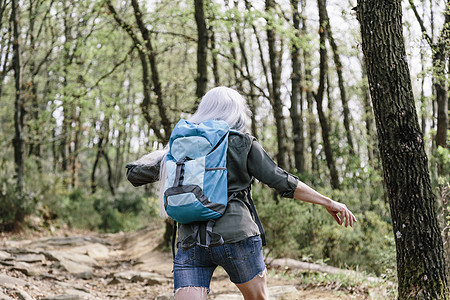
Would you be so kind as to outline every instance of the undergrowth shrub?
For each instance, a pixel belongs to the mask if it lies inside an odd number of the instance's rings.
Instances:
[[[35,194],[30,192],[30,189],[25,185],[22,193],[19,193],[16,188],[16,179],[11,176],[14,172],[14,166],[11,161],[9,163],[1,159],[0,164],[0,231],[11,231],[19,228],[27,215],[33,212],[35,202]]]
[[[278,203],[270,189],[265,187],[260,184],[256,184],[253,193],[254,199],[263,224],[266,231],[268,255],[276,257],[289,257],[322,262],[339,267],[356,268],[379,275],[386,274],[387,269],[395,271],[395,248],[393,241],[389,212],[381,191],[374,191],[372,186],[357,188],[353,187],[337,191],[320,187],[316,188],[319,192],[347,205],[355,215],[358,221],[352,229],[339,226],[334,219],[322,206],[305,203],[293,199],[279,198]]]

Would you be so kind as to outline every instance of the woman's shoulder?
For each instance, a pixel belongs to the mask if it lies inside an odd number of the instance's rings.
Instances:
[[[250,147],[252,143],[257,139],[248,133],[241,132],[232,130],[231,132],[230,130],[229,141],[229,145],[233,147]]]

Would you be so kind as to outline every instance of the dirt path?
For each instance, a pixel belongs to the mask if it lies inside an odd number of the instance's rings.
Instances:
[[[157,228],[148,229],[126,234],[108,234],[104,235],[90,234],[37,238],[14,240],[15,236],[4,238],[0,243],[0,299],[44,299],[65,300],[88,299],[170,299],[172,289],[171,254],[155,249],[162,236],[162,230]],[[355,296],[337,289],[336,291],[316,288],[306,289],[295,279],[288,279],[271,271],[269,275],[269,286],[272,292],[271,299],[366,299],[364,295]],[[210,299],[242,299],[237,289],[229,280],[223,269],[217,269],[212,280]]]

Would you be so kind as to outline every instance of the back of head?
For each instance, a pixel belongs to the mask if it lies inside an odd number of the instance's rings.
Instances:
[[[200,123],[207,120],[223,120],[229,125],[231,129],[237,130],[241,130],[246,126],[249,113],[245,100],[237,91],[227,87],[216,87],[207,92],[202,99],[196,111],[189,121],[196,123]]]

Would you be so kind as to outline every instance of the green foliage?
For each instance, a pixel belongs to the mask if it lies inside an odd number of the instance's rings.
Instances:
[[[32,192],[26,186],[22,193],[19,193],[16,188],[16,179],[10,175],[14,173],[14,168],[12,163],[6,162],[0,158],[0,231],[11,231],[19,228],[28,214],[32,213],[35,206],[36,194]]]
[[[323,194],[328,195],[335,200],[346,204],[355,214],[358,220],[353,228],[340,227],[324,208],[291,199],[280,199],[277,205],[272,193],[258,184],[253,193],[258,210],[266,231],[268,243],[269,255],[276,257],[293,257],[315,261],[323,261],[334,266],[343,267],[359,268],[368,272],[392,278],[395,273],[395,251],[390,220],[385,202],[381,199],[375,199],[369,196],[378,193],[376,186],[367,185],[358,189],[351,188],[343,190],[322,190]]]
[[[128,191],[119,193],[115,196],[110,196],[112,195],[102,189],[94,194],[89,193],[82,189],[76,189],[71,191],[66,190],[57,198],[61,200],[53,203],[49,208],[58,218],[62,222],[66,223],[75,228],[81,228],[93,230],[99,230],[107,232],[114,232],[135,230],[147,224],[157,216],[156,209],[156,200],[153,198],[149,198],[141,193],[131,193]]]
[[[4,162],[0,164],[0,203],[2,208],[0,212],[0,231],[8,231],[14,229],[18,224],[26,225],[26,215],[36,215],[41,221],[40,227],[46,228],[53,227],[68,226],[72,228],[113,232],[135,230],[146,225],[157,218],[158,200],[154,197],[150,197],[142,190],[138,190],[132,187],[121,189],[114,197],[107,191],[100,189],[94,194],[82,187],[71,189],[63,178],[48,173],[44,177],[32,160],[27,160],[27,169],[25,191],[22,197],[18,197],[15,187],[15,181],[11,176],[13,165]]]
[[[157,217],[156,206],[156,198],[148,198],[135,192],[135,193],[124,192],[112,197],[96,196],[94,203],[94,208],[97,213],[101,215],[101,222],[99,225],[99,229],[110,232],[129,231],[145,225],[144,219],[149,219]]]
[[[429,166],[432,184],[434,186],[444,186],[449,183],[448,174],[450,174],[450,149],[439,146],[429,156],[429,162],[430,160]],[[447,134],[450,135],[450,129]]]
[[[48,208],[51,213],[60,222],[67,224],[71,227],[93,230],[99,227],[102,217],[94,208],[94,202],[95,198],[88,194],[89,193],[82,189],[76,189],[72,190],[62,189],[57,197],[53,198]]]

